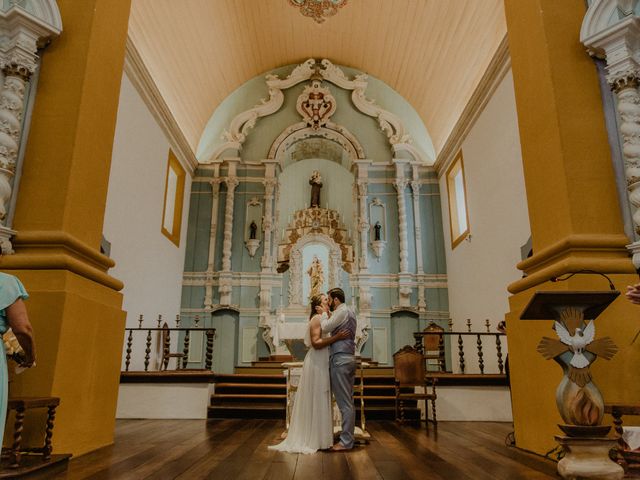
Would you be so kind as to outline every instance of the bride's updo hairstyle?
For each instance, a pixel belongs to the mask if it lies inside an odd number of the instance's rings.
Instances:
[[[310,306],[311,310],[310,312],[309,321],[316,313],[317,315],[316,308],[316,307],[320,306],[322,302],[322,299],[325,294],[317,294],[310,298]]]

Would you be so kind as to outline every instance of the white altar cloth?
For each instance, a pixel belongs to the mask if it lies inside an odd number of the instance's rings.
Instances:
[[[308,323],[298,322],[292,322],[290,323],[278,322],[274,338],[274,344],[277,345],[282,341],[290,339],[304,339],[306,332],[308,328]]]

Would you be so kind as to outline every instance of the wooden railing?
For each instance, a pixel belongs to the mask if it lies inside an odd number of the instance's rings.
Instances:
[[[467,319],[467,331],[451,331],[452,322],[449,323],[450,330],[436,331],[428,331],[414,332],[415,348],[425,355],[427,359],[436,359],[437,371],[465,374],[469,371],[467,367],[469,355],[465,355],[465,348],[469,348],[469,343],[474,342],[474,355],[480,375],[497,373],[501,375],[505,373],[505,355],[502,348],[506,343],[506,335],[502,332],[491,332],[489,321],[486,321],[487,332],[471,332],[471,321]],[[453,359],[457,354],[458,371],[454,372],[452,367]],[[425,342],[437,346],[432,350],[424,351]],[[498,371],[487,371],[487,362],[496,367]],[[494,355],[489,363],[485,359],[485,354]],[[450,362],[446,361],[449,356]],[[429,342],[429,338],[434,339]]]
[[[184,370],[188,366],[192,332],[204,332],[205,342],[204,369],[211,370],[213,359],[213,347],[215,332],[214,328],[199,327],[199,318],[195,319],[195,326],[181,327],[180,316],[176,317],[176,327],[172,328],[168,327],[167,323],[162,321],[162,316],[157,317],[157,327],[143,327],[143,318],[141,314],[138,320],[140,326],[132,328],[125,328],[126,341],[125,348],[125,360],[124,371],[129,372],[134,355],[133,348],[137,336],[144,335],[144,344],[143,371],[148,372],[151,362],[152,345],[154,338],[153,333],[160,337],[160,345],[161,351],[156,353],[160,361],[158,370],[167,370],[171,357],[176,359],[176,370]],[[178,335],[178,351],[171,353],[172,335]]]

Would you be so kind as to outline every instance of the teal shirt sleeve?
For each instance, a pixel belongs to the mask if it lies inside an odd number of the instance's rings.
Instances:
[[[29,296],[20,280],[14,276],[6,274],[2,274],[0,277],[0,308],[2,316],[4,317],[4,310],[18,299],[26,300]]]

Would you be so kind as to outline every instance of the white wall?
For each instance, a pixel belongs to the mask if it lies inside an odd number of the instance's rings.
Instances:
[[[117,264],[109,273],[124,282],[124,299],[123,308],[127,313],[127,326],[137,326],[138,314],[144,314],[146,320],[143,326],[156,326],[155,318],[161,313],[172,328],[180,307],[182,275],[183,270],[191,178],[187,173],[180,244],[179,248],[161,233],[162,213],[169,143],[128,78],[123,75],[113,151],[104,225],[104,235],[111,244],[111,256]],[[131,369],[141,369],[144,347],[140,348],[142,338],[135,341]]]
[[[436,412],[438,421],[489,421],[508,422],[512,421],[512,412],[510,394],[508,387],[496,386],[441,386],[437,388]],[[421,400],[419,404],[421,409],[421,416],[425,419],[425,401]],[[431,404],[428,401],[429,419],[432,415]]]
[[[473,321],[474,330],[484,330],[484,320],[488,318],[492,324],[492,332],[508,310],[508,284],[520,278],[522,273],[515,266],[521,259],[520,247],[529,239],[530,232],[512,75],[509,70],[462,144],[462,150],[466,179],[467,202],[469,211],[470,241],[462,241],[452,251],[451,246],[446,179],[444,175],[440,179],[448,279],[449,307],[451,316],[454,320],[454,330],[466,330],[464,323],[468,317]],[[470,338],[465,350],[467,367],[476,367],[475,339]],[[495,364],[495,347],[484,354],[485,365]]]
[[[212,391],[212,387],[208,383],[186,384],[177,383],[163,384],[124,384],[120,386],[116,418],[123,419],[207,419],[207,409]]]

